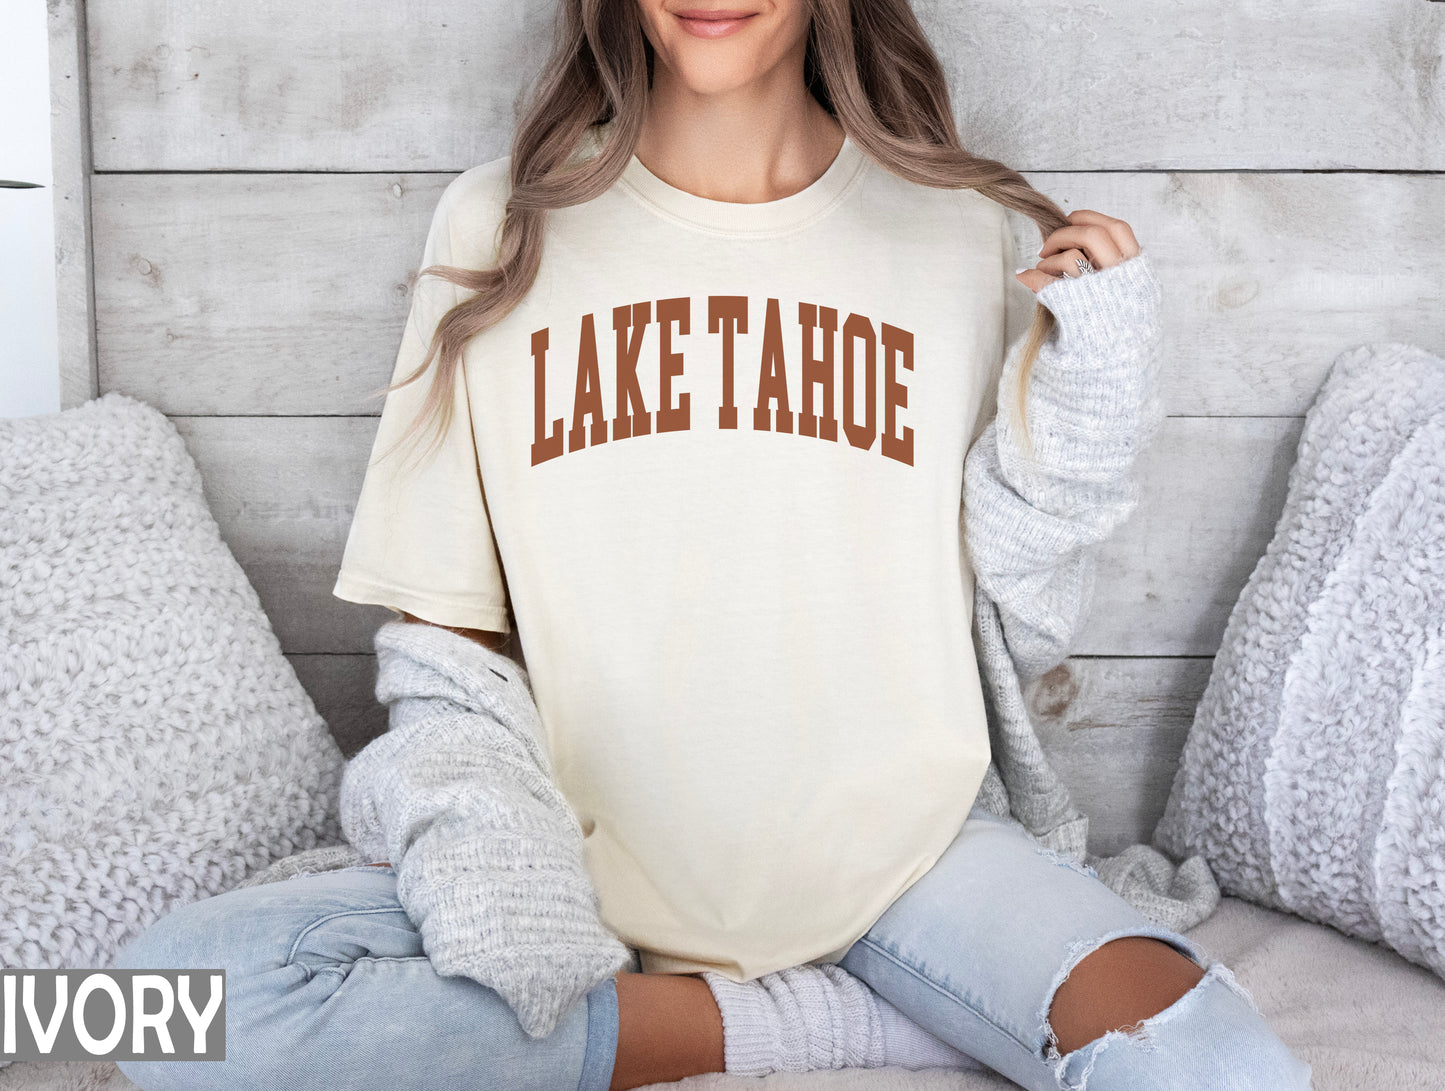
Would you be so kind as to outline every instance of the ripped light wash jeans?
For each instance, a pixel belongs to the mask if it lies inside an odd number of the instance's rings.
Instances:
[[[919,1025],[1026,1089],[1107,1091],[1292,1091],[1309,1088],[1310,1069],[1276,1037],[1231,972],[1179,933],[1156,927],[1085,868],[1038,845],[1018,823],[975,807],[949,849],[846,953],[840,963]],[[516,1091],[607,1091],[612,1077],[619,1025],[615,978],[601,983],[564,1015],[551,1036],[530,1039],[498,993],[466,977],[436,975],[418,933],[397,899],[391,866],[357,866],[228,891],[172,910],[125,947],[112,964],[119,968],[226,968],[226,1058],[223,1062],[118,1061],[120,1070],[144,1091],[364,1089],[448,1091],[490,1086]],[[1129,935],[1153,936],[1169,942],[1208,970],[1192,991],[1130,1032],[1113,1031],[1060,1057],[1045,1018],[1054,992],[1078,960],[1109,939]]]
[[[1180,933],[1156,925],[1100,880],[1093,868],[1038,844],[1016,819],[999,817],[976,805],[958,835],[936,864],[898,899],[839,962],[921,1027],[1030,1091],[1308,1091],[1311,1071],[1271,1030],[1252,998],[1227,967]],[[1107,941],[1126,936],[1147,936],[1166,941],[1206,970],[1202,979],[1173,1004],[1128,1030],[1113,1030],[1062,1056],[1046,1018],[1055,992],[1079,961]]]

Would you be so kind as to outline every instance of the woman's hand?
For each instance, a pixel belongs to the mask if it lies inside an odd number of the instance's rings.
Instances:
[[[1121,220],[1090,209],[1077,209],[1067,215],[1068,225],[1052,232],[1044,241],[1038,265],[1016,273],[1016,279],[1035,292],[1064,276],[1075,278],[1081,275],[1075,259],[1085,258],[1097,269],[1109,267],[1139,254],[1141,249],[1129,224]]]

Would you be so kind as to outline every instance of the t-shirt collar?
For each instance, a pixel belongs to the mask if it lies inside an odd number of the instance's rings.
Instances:
[[[659,215],[704,230],[727,235],[770,235],[798,229],[810,224],[833,208],[861,175],[868,159],[846,133],[842,147],[826,171],[806,188],[776,200],[752,203],[713,200],[676,188],[653,173],[633,154],[617,182],[620,186]],[[606,141],[612,122],[591,126],[594,152]]]

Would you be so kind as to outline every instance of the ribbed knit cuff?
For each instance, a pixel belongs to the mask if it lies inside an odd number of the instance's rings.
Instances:
[[[1095,357],[1100,349],[1105,353],[1135,332],[1152,333],[1157,323],[1157,310],[1163,296],[1148,251],[1142,248],[1140,253],[1121,262],[1078,277],[1067,276],[1045,285],[1035,295],[1035,299],[1046,306],[1058,321],[1059,350],[1066,352],[1081,351]]]
[[[1000,383],[1000,412],[997,424],[997,456],[1002,475],[1026,500],[1060,516],[1108,505],[1121,488],[1136,455],[1157,429],[1163,417],[1158,391],[1159,345],[1158,287],[1143,251],[1135,257],[1097,272],[1047,285],[1039,294],[1055,314],[1057,329],[1041,348],[1026,393],[1029,445],[1019,435],[1010,399],[1018,381],[1019,356],[1011,355]],[[1063,487],[1063,495],[1048,496]]]

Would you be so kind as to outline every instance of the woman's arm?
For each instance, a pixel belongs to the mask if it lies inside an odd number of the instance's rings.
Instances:
[[[587,992],[630,962],[630,952],[600,918],[598,896],[583,861],[581,825],[553,776],[540,715],[520,667],[441,626],[393,621],[382,624],[373,638],[377,657],[376,697],[389,708],[389,729],[347,762],[339,797],[341,830],[363,861],[390,860],[397,874],[397,899],[420,932],[424,951],[442,976],[465,975],[499,992],[532,1037],[550,1034],[561,1016]]]
[[[507,654],[504,646],[510,644],[510,634],[491,630],[444,626],[438,626],[468,638],[487,648]],[[400,610],[402,620],[409,622],[434,625],[438,624]]]
[[[1018,277],[1019,283],[1046,281],[1033,297],[1053,311],[1057,327],[1041,348],[1028,383],[1027,420],[1034,451],[1030,457],[1013,418],[1023,338],[1010,345],[997,386],[998,409],[966,457],[964,491],[965,538],[978,585],[996,602],[1009,651],[1024,681],[1038,676],[1060,663],[1085,619],[1092,598],[1095,548],[1131,514],[1140,496],[1134,470],[1137,455],[1156,432],[1163,415],[1158,396],[1160,290],[1149,259],[1128,234],[1129,247],[1109,250],[1079,233],[1098,213],[1078,209],[1043,249],[1060,251]],[[1047,278],[1062,271],[1083,248],[1098,271],[1076,277]]]

